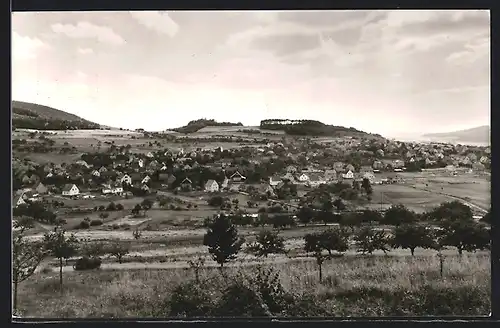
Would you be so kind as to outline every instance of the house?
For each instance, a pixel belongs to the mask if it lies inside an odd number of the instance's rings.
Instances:
[[[220,187],[223,188],[227,188],[229,181],[229,180],[225,175],[223,182],[222,182]]]
[[[65,196],[74,196],[79,195],[80,192],[78,188],[75,184],[65,184],[62,190],[62,195]]]
[[[16,207],[20,206],[21,205],[25,205],[26,203],[24,199],[23,200],[23,195],[25,194],[21,194],[21,195],[16,196],[13,201],[13,206]]]
[[[309,177],[308,184],[313,187],[318,186],[325,183],[327,182],[320,176],[322,175],[316,174],[311,174]]]
[[[90,167],[86,161],[82,160],[79,160],[74,163],[80,166],[83,166],[87,168],[89,168]]]
[[[281,181],[281,178],[278,176],[276,175],[269,178],[269,185],[275,187],[273,186],[277,186]]]
[[[42,183],[41,182],[35,187],[35,191],[39,194],[46,194],[48,192],[48,188]]]
[[[218,192],[219,190],[219,186],[217,182],[215,180],[211,179],[212,180],[208,180],[205,185],[205,191],[208,192]]]
[[[242,182],[247,179],[245,178],[247,177],[245,177],[238,172],[240,171],[236,171],[235,173],[231,175],[229,179],[233,181],[231,182]]]
[[[364,178],[362,179],[368,179],[371,184],[373,184],[375,180],[375,178],[374,174],[370,172],[365,172],[367,173],[364,173],[362,177]]]
[[[151,179],[148,175],[146,176],[142,179],[141,184],[147,184]]]
[[[162,168],[161,166],[160,171],[166,171],[168,169],[166,165],[167,164],[162,163]]]
[[[141,186],[141,190],[146,191],[144,192],[149,192],[150,190],[150,188],[146,185],[145,184]]]
[[[98,170],[102,175],[102,173],[107,171],[107,168],[103,166]]]
[[[127,183],[125,184],[131,185],[132,183],[132,178],[127,174],[125,174],[120,180],[121,183]]]
[[[294,165],[290,165],[286,168],[286,172],[288,173],[292,173],[293,174],[297,172],[297,167],[293,166]]]
[[[485,164],[489,162],[489,158],[486,156],[482,156],[479,161],[480,163]]]
[[[46,178],[50,178],[54,176],[55,175],[51,172],[49,172],[46,176]]]
[[[114,191],[112,191],[112,187],[108,184],[103,184],[101,190],[102,194],[107,195],[105,194],[110,194]]]
[[[374,161],[374,164],[373,162],[372,166],[374,170],[379,170],[379,171],[384,168],[384,163],[383,165],[382,161]]]
[[[295,180],[295,179],[292,173],[289,172],[285,174],[282,178],[282,180],[287,180],[291,182],[294,182]]]
[[[92,176],[100,177],[101,176],[101,172],[97,170],[93,170],[91,174],[92,174]]]
[[[120,194],[124,192],[123,188],[120,184],[116,184],[116,182],[112,187],[111,192],[112,190],[112,193],[116,194]]]
[[[143,159],[139,159],[137,163],[141,169],[142,168],[143,168],[145,164],[145,163]]]
[[[154,154],[151,152],[149,152],[145,155],[149,158],[154,158]]]
[[[394,160],[392,163],[393,168],[397,168],[402,169],[400,168],[404,167],[404,161],[400,160]]]
[[[355,171],[355,167],[351,164],[348,164],[345,169],[345,171],[348,171],[346,172],[350,171],[354,172]]]
[[[191,185],[192,183],[192,182],[189,178],[185,177],[187,178],[184,178],[180,184],[181,186],[186,185]]]
[[[303,173],[298,177],[298,181],[299,181],[303,183],[307,182],[308,180],[309,182],[309,176],[307,174]]]
[[[176,177],[174,175],[170,175],[167,180],[167,184],[171,185],[172,184],[176,181]]]
[[[343,178],[346,179],[354,179],[354,174],[350,169],[347,173],[343,174],[342,175]]]
[[[337,171],[335,170],[325,170],[324,176],[326,181],[333,181],[337,179]]]

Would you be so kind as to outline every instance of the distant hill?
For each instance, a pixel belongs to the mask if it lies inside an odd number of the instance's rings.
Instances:
[[[290,135],[305,136],[329,136],[333,137],[354,136],[367,137],[365,136],[381,137],[379,134],[372,134],[358,130],[352,127],[346,128],[348,127],[328,125],[318,121],[310,120],[298,120],[276,119],[268,119],[266,120],[262,120],[260,124],[260,129],[271,130],[280,130]]]
[[[96,129],[100,128],[100,125],[84,119],[76,115],[72,114],[50,107],[32,103],[17,101],[12,101],[12,126],[15,128],[20,128],[44,130],[57,130],[80,129]]]
[[[423,137],[438,141],[461,143],[473,142],[471,143],[484,143],[486,144],[490,142],[490,127],[487,125],[469,129],[451,132],[443,133],[427,134],[423,135]]]
[[[185,126],[173,129],[170,129],[173,131],[187,134],[196,132],[206,127],[213,126],[243,126],[243,124],[239,122],[238,123],[224,122],[218,122],[213,119],[197,119],[199,120],[195,120],[191,121]]]

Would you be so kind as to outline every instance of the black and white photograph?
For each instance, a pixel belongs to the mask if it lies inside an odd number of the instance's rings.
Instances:
[[[66,11],[15,12],[11,13],[12,233],[12,317],[48,319],[119,319],[274,318],[488,316],[491,312],[491,281],[490,10],[394,10],[270,10]]]

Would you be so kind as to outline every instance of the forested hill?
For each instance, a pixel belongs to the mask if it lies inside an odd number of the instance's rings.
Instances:
[[[267,119],[261,121],[260,128],[264,130],[280,130],[290,135],[305,136],[329,136],[333,137],[354,136],[367,136],[382,137],[377,134],[372,134],[358,130],[352,127],[346,128],[348,127],[328,125],[321,122],[313,120],[300,120],[278,119]]]
[[[17,101],[12,101],[12,124],[13,128],[21,128],[43,130],[58,130],[81,129],[96,129],[100,128],[100,125],[82,118],[76,115],[72,114],[50,107],[32,103]]]
[[[181,133],[193,133],[198,131],[202,129],[203,128],[210,126],[243,126],[243,124],[239,122],[238,123],[224,122],[218,122],[213,119],[197,119],[199,120],[195,120],[191,121],[185,126],[173,129],[171,130]]]

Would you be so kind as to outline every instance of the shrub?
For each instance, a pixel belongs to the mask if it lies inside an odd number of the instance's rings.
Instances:
[[[189,282],[178,285],[172,292],[171,300],[168,303],[170,307],[170,316],[192,317],[207,316],[210,312],[213,306],[211,297],[207,290],[196,283],[192,282]]]
[[[90,223],[88,221],[84,220],[82,221],[81,221],[78,227],[80,229],[86,229],[90,227]]]
[[[103,221],[101,220],[96,219],[98,220],[93,220],[90,222],[90,226],[99,226],[103,224]]]
[[[99,217],[102,219],[104,219],[109,217],[109,213],[103,213],[105,212],[101,213],[100,212]]]
[[[256,317],[254,316],[263,317],[272,316],[272,314],[259,293],[240,281],[236,281],[227,287],[223,292],[223,294],[214,308],[213,315],[227,317]]]
[[[102,262],[100,258],[96,257],[97,258],[90,258],[85,256],[77,260],[73,266],[74,270],[80,271],[83,270],[91,270],[100,268]]]

